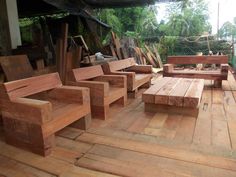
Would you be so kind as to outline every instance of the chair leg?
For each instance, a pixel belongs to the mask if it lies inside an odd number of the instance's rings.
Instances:
[[[125,94],[125,95],[113,103],[118,104],[119,104],[123,106],[125,106],[127,103],[127,94]]]
[[[6,143],[21,148],[30,150],[32,152],[43,156],[47,156],[51,154],[52,150],[52,149],[55,145],[55,139],[54,134],[47,137],[44,137],[42,132],[42,128],[40,125],[29,123],[22,121],[9,118],[4,118],[3,116],[4,131]]]
[[[70,125],[72,127],[84,130],[87,130],[89,127],[91,123],[91,115],[89,114],[81,118],[75,122]]]
[[[151,80],[141,86],[140,88],[149,88],[151,85]]]
[[[128,91],[128,97],[131,98],[137,98],[138,89],[133,90],[135,91]]]
[[[109,105],[99,106],[91,105],[92,118],[103,119],[101,120],[106,120],[108,116]]]
[[[222,80],[214,80],[214,87],[217,88],[223,87],[222,86]]]

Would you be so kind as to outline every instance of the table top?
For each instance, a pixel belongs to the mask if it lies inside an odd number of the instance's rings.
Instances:
[[[157,81],[157,82],[144,92],[142,98],[145,103],[149,103],[167,105],[183,107],[188,107],[195,108],[199,106],[204,86],[204,80],[202,79],[177,78],[170,77],[164,77]]]

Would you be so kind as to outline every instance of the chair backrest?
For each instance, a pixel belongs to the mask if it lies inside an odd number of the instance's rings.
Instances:
[[[214,56],[169,56],[167,59],[167,63],[170,64],[200,64],[198,63],[205,64],[227,64],[228,62],[228,56],[224,55],[220,56],[216,56],[212,55]]]
[[[62,84],[58,73],[50,73],[52,74],[47,74],[39,76],[33,77],[28,78],[4,83],[1,85],[0,90],[1,98],[4,98],[12,100],[16,98],[29,96],[34,94],[42,92],[48,90],[50,90],[57,87],[62,86]]]
[[[0,57],[0,63],[7,80],[8,81],[12,81],[26,78],[34,76],[33,75],[33,69],[31,65],[27,56],[25,55],[14,55],[10,56],[4,56]]]
[[[110,72],[117,71],[128,68],[136,64],[135,60],[133,59],[135,58],[128,58],[126,59],[125,59],[114,61],[108,63]]]
[[[81,68],[77,68],[72,70],[74,79],[76,80],[74,81],[79,81],[91,79],[99,76],[104,75],[104,73],[102,69],[101,65],[98,65],[94,66]]]

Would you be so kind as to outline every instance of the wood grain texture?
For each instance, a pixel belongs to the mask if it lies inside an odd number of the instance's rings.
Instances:
[[[205,64],[228,64],[228,58],[225,54],[225,56],[168,56],[167,61],[168,64],[196,64],[200,63]]]

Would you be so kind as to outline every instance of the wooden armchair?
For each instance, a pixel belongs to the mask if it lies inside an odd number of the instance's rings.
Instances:
[[[66,83],[69,85],[86,87],[90,88],[90,95],[91,103],[92,117],[96,118],[103,119],[105,120],[108,116],[109,105],[114,102],[119,103],[123,105],[125,105],[127,100],[127,92],[126,77],[124,76],[108,75],[104,75],[103,71],[100,65],[96,65],[96,66],[74,69],[71,72],[69,78],[71,80]]]
[[[131,97],[136,97],[136,95],[138,88],[142,86],[143,87],[147,88],[150,87],[151,83],[152,73],[152,66],[150,65],[136,65],[134,58],[130,58],[126,59],[110,62],[103,65],[103,70],[105,74],[125,75],[127,76],[127,88],[128,92]]]
[[[91,120],[90,113],[90,108],[89,89],[85,88],[69,86],[63,86],[59,77],[58,73],[54,73],[10,82],[2,84],[0,88],[0,97],[5,136],[6,142],[15,146],[29,149],[33,152],[44,156],[49,155],[54,145],[54,133],[71,124],[72,126],[83,129],[87,129]]]

